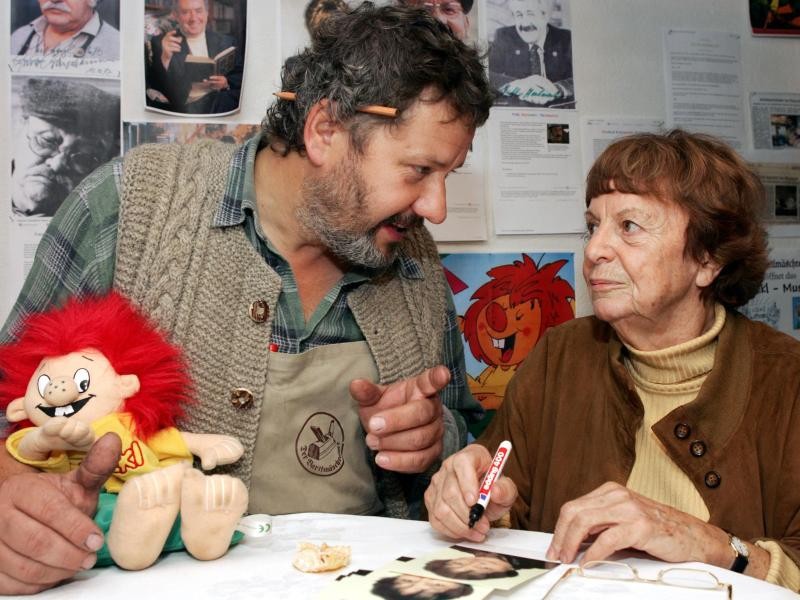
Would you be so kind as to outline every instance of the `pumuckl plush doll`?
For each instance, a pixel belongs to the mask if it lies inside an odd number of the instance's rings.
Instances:
[[[191,466],[193,456],[199,457],[203,470],[237,461],[244,451],[238,440],[229,436],[183,432],[174,427],[191,397],[191,384],[181,351],[167,341],[160,331],[122,296],[114,292],[102,297],[68,301],[64,307],[28,317],[14,342],[0,347],[0,408],[5,408],[8,421],[19,426],[7,439],[6,448],[17,460],[50,472],[63,472],[76,468],[95,440],[107,432],[114,432],[122,439],[122,452],[116,469],[104,485],[95,519],[102,527],[110,522],[105,546],[98,555],[98,565],[114,562],[125,569],[144,569],[153,563],[162,551],[183,548],[200,560],[215,560],[226,552],[249,497],[242,481],[227,475],[206,475]]]

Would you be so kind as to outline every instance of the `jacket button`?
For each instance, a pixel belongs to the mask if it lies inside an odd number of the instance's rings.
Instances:
[[[269,307],[266,301],[262,300],[256,300],[250,304],[249,311],[249,315],[252,320],[257,323],[264,323],[268,319],[269,313]]]
[[[253,393],[244,388],[234,388],[231,392],[230,401],[233,406],[240,409],[248,407],[253,403]]]
[[[690,445],[689,449],[691,454],[695,457],[701,457],[705,454],[707,449],[706,445],[703,441],[697,440],[698,441],[693,441]]]
[[[721,481],[721,477],[716,471],[710,471],[705,474],[704,481],[706,486],[710,488],[716,488],[720,485]]]
[[[688,424],[684,423],[678,423],[674,429],[674,435],[679,439],[684,439],[688,438],[691,433],[691,428]]]

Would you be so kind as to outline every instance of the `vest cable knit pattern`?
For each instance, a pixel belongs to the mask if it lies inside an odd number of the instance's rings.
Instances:
[[[282,281],[248,240],[242,227],[212,227],[213,218],[222,197],[234,146],[211,140],[187,145],[150,144],[137,147],[125,156],[116,259],[115,287],[143,308],[186,352],[198,402],[189,408],[180,426],[187,431],[223,433],[239,438],[246,451],[236,464],[220,469],[238,476],[249,486],[261,407],[263,403],[269,363],[269,338]],[[381,384],[416,374],[441,362],[446,310],[446,285],[435,244],[427,231],[421,229],[405,241],[401,250],[421,263],[424,277],[412,280],[388,273],[362,284],[348,295],[348,302],[376,360]],[[420,498],[437,464],[423,476],[414,478],[380,470],[376,472],[378,491],[388,516],[408,517],[410,497]],[[266,300],[270,316],[265,323],[255,323],[248,315],[253,300]],[[230,403],[231,390],[241,387],[253,393],[253,403],[243,409]]]

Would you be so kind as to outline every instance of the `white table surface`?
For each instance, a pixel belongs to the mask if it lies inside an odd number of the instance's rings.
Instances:
[[[167,554],[145,571],[129,572],[113,567],[82,572],[72,581],[37,595],[44,600],[90,598],[151,600],[162,598],[177,600],[181,598],[227,600],[310,599],[339,575],[358,569],[376,570],[399,556],[416,557],[455,543],[437,536],[426,522],[406,521],[383,518],[307,513],[273,517],[272,533],[264,538],[246,539],[217,561],[201,562],[182,552]],[[351,563],[342,570],[325,574],[302,573],[292,568],[291,561],[300,540],[333,545],[346,544],[352,548]],[[483,547],[521,556],[543,558],[552,534],[501,529],[494,529]],[[723,581],[734,584],[734,600],[797,599],[798,595],[777,586],[723,569],[697,563],[687,563],[687,566],[703,568],[714,573]],[[539,599],[569,565],[560,565],[550,572],[521,586],[508,595],[493,594],[492,598]],[[643,577],[653,577],[666,563],[640,558],[623,558],[635,566]]]

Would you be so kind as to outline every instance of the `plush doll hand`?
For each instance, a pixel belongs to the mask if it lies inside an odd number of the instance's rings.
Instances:
[[[88,425],[79,421],[71,421],[65,416],[53,418],[40,427],[33,430],[20,441],[19,448],[20,455],[32,460],[40,461],[45,460],[52,452],[60,450],[67,450],[88,451],[95,439],[94,433]]]
[[[42,427],[43,433],[50,437],[55,438],[54,442],[61,441],[71,449],[76,449],[86,451],[93,443],[95,439],[94,434],[89,425],[84,422],[72,420],[66,417],[55,417],[49,421]]]
[[[186,432],[181,432],[190,452],[201,460],[201,465],[204,470],[210,470],[220,465],[235,463],[244,453],[244,448],[238,440],[229,436],[213,434],[198,434]]]
[[[84,422],[80,421],[72,420],[66,417],[55,417],[43,425],[42,430],[42,437],[53,444],[52,448],[57,449],[87,451],[91,447],[95,440],[95,436],[90,426]]]

